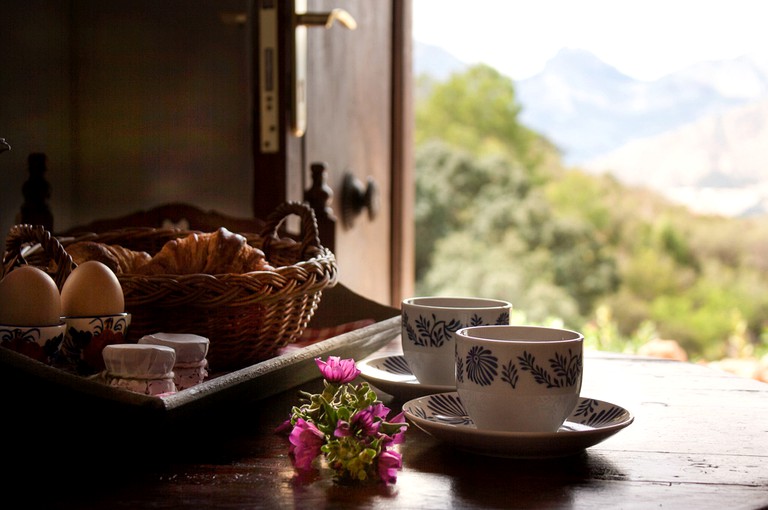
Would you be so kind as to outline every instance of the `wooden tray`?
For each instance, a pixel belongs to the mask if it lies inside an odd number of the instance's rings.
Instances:
[[[68,373],[41,363],[8,349],[0,348],[0,400],[5,418],[14,428],[39,429],[41,440],[55,443],[65,441],[88,441],[92,431],[107,431],[111,434],[135,434],[141,431],[163,431],[171,433],[193,430],[217,430],[227,426],[247,409],[254,409],[253,403],[321,377],[314,361],[316,357],[339,356],[343,358],[362,359],[389,343],[400,333],[400,316],[395,316],[356,330],[336,336],[233,372],[216,376],[200,384],[171,395],[160,397],[147,396],[108,386],[93,380]]]

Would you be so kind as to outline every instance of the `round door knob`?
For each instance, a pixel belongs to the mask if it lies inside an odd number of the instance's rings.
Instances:
[[[367,185],[364,186],[362,182],[356,178],[351,173],[347,173],[344,177],[342,192],[342,219],[346,227],[351,227],[355,218],[361,214],[364,209],[368,209],[368,216],[372,221],[376,216],[380,207],[378,186],[372,177],[367,177]]]

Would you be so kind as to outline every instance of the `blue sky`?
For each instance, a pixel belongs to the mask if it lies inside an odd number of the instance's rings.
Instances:
[[[514,79],[523,79],[541,70],[546,62],[563,47],[584,49],[636,79],[651,80],[700,61],[730,59],[746,54],[757,56],[768,48],[765,11],[768,6],[768,0],[550,0],[413,0],[413,33],[416,40],[441,47],[467,63],[483,62],[493,66]]]

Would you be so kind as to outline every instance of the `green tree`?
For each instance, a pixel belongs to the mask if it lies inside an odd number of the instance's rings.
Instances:
[[[521,162],[529,167],[538,163],[547,151],[542,149],[546,144],[542,137],[519,122],[520,106],[517,100],[513,82],[491,67],[482,64],[471,67],[464,73],[455,74],[444,83],[430,83],[430,93],[415,106],[416,125],[415,134],[416,147],[432,139],[439,139],[452,146],[461,148],[476,157],[497,154],[502,154]]]
[[[743,353],[768,351],[768,219],[731,219],[697,216],[647,189],[626,187],[612,177],[563,168],[559,153],[546,139],[519,123],[520,110],[512,81],[483,64],[441,83],[420,80],[416,108],[416,291],[422,294],[476,295],[511,300],[519,316],[532,323],[561,322],[589,333],[593,345],[614,350],[632,350],[655,335],[680,341],[691,358],[714,359],[733,352]]]
[[[510,222],[498,217],[501,214],[514,214],[514,210],[495,211],[494,203],[500,198],[511,203],[524,199],[531,187],[527,172],[519,165],[511,165],[502,158],[496,157],[480,161],[467,152],[449,147],[445,142],[432,140],[416,149],[416,192],[417,200],[415,210],[416,256],[416,276],[419,281],[431,264],[436,242],[453,232],[465,230],[472,222],[486,223],[485,231],[491,229],[497,231],[507,227]]]
[[[596,230],[588,223],[571,217],[556,218],[541,186],[535,186],[526,168],[500,155],[476,158],[436,140],[417,148],[416,268],[418,293],[427,294],[445,293],[491,297],[516,301],[532,319],[541,320],[554,314],[574,325],[584,315],[589,313],[598,298],[616,289],[618,282],[615,260],[599,241]]]

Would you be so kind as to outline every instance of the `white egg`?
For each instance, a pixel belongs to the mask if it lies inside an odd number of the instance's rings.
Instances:
[[[124,312],[124,297],[121,285],[115,274],[104,264],[98,261],[93,260],[82,263],[75,268],[66,279],[61,291],[62,314],[67,317],[79,317],[112,315]]]
[[[22,326],[48,326],[60,324],[62,307],[60,293],[52,277],[42,270],[33,266],[20,266],[10,271],[0,282],[0,324]]]

